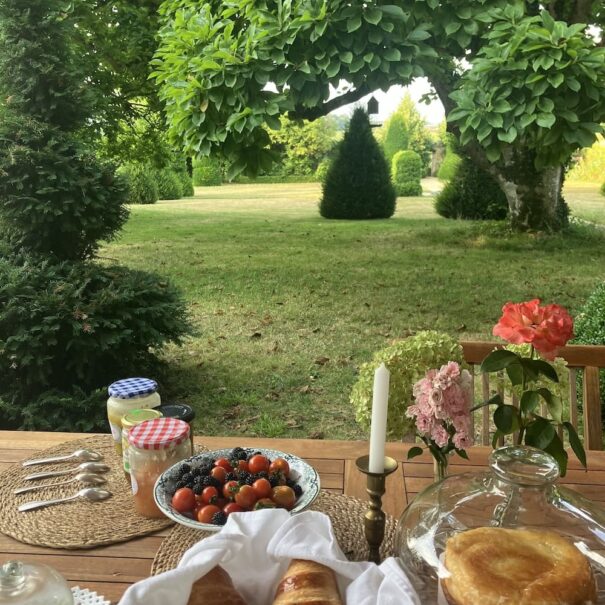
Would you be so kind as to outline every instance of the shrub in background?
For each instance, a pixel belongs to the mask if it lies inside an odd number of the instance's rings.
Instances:
[[[588,345],[605,345],[605,282],[598,285],[589,297],[585,304],[576,318],[574,328],[575,336],[574,343]],[[605,370],[601,370],[600,375],[600,388],[602,407],[602,417],[605,423]]]
[[[324,218],[353,219],[388,218],[395,212],[396,196],[391,180],[389,168],[382,151],[372,133],[368,117],[363,109],[359,108],[355,110],[343,140],[338,147],[336,157],[330,166],[323,185],[323,194],[320,203],[320,213]]]
[[[181,186],[182,197],[191,197],[195,195],[192,177],[188,173],[186,169],[175,172],[178,178]]]
[[[323,183],[327,175],[331,164],[331,160],[327,159],[323,159],[320,163],[317,168],[315,174],[317,181]]]
[[[601,194],[605,196],[605,182],[602,183],[604,184],[602,184],[600,189],[601,193]]]
[[[180,178],[174,170],[168,166],[154,171],[153,173],[157,184],[159,197],[162,200],[176,200],[181,198],[183,194],[183,191]]]
[[[445,155],[437,173],[437,176],[440,180],[445,181],[452,179],[456,173],[458,167],[462,160],[461,156],[456,153],[457,149],[457,142],[451,133],[445,133],[444,137],[445,147]]]
[[[48,400],[51,391],[59,398],[69,398],[74,392],[74,385],[86,393],[107,385],[118,377],[136,374],[153,359],[151,350],[169,342],[178,342],[188,329],[185,305],[171,285],[151,274],[116,266],[107,267],[88,262],[39,263],[26,256],[19,263],[0,258],[0,373],[3,377],[2,395],[5,400],[20,403],[17,414],[23,419],[40,406],[39,396]],[[66,407],[65,423],[76,412]]]
[[[194,161],[193,168],[193,182],[194,186],[213,186],[222,184],[222,172],[220,162],[218,159],[211,157],[205,157]]]
[[[159,197],[159,193],[157,183],[154,174],[154,170],[150,165],[136,164],[129,164],[119,169],[121,174],[125,177],[128,185],[128,192],[127,203],[134,204],[152,204],[158,201]]]
[[[474,164],[470,159],[464,158],[459,163],[455,173],[435,199],[435,208],[438,213],[446,218],[480,220],[500,220],[505,219],[508,213],[508,203],[504,194],[492,176]]]
[[[423,172],[423,164],[420,155],[410,149],[397,152],[393,157],[392,164],[392,174],[394,187],[398,196],[417,196],[422,195],[422,191],[421,180]]]
[[[578,181],[600,183],[605,175],[605,139],[598,135],[597,141],[590,147],[583,150],[581,156],[568,172],[566,180],[571,181]]]

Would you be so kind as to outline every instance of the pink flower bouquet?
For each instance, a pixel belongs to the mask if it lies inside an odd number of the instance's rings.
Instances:
[[[451,361],[439,369],[430,369],[424,377],[413,386],[415,403],[407,408],[406,415],[415,419],[417,435],[424,443],[436,461],[439,479],[445,474],[449,454],[454,451],[467,459],[465,449],[471,445],[473,440],[470,415],[473,396],[470,372],[461,368],[458,363]],[[408,460],[422,453],[423,447],[412,447],[408,453]]]

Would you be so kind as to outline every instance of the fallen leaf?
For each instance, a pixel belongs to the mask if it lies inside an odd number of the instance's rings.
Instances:
[[[312,331],[312,333],[315,333],[313,334],[320,332],[320,328],[318,326],[316,329],[315,327]]]
[[[456,328],[458,331],[462,331],[466,329],[466,324],[462,323],[464,324],[462,324]]]
[[[317,358],[314,363],[317,365],[321,365],[322,366],[329,362],[330,360],[329,358],[324,356],[321,356]]]
[[[278,400],[280,397],[280,393],[276,391],[271,391],[265,395],[265,399],[268,400]]]
[[[308,438],[311,439],[324,439],[324,433],[321,431],[316,431],[308,435]]]
[[[259,339],[262,337],[262,333],[257,331],[256,331],[249,337],[252,339]]]
[[[307,394],[311,392],[311,388],[310,385],[305,385],[299,389],[299,392],[302,394]]]

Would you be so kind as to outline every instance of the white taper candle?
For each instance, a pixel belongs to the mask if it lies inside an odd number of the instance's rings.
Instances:
[[[374,377],[372,412],[370,440],[369,465],[369,471],[373,473],[382,473],[384,470],[384,463],[389,390],[389,383],[390,373],[383,363],[376,369]]]

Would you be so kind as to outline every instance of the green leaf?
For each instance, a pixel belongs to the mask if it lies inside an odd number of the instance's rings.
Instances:
[[[391,62],[396,61],[400,61],[401,57],[401,53],[400,52],[397,48],[392,48],[392,47],[385,50],[383,55],[386,60]]]
[[[445,28],[445,32],[449,37],[461,28],[461,23],[459,22],[454,21],[448,23]]]
[[[539,113],[535,123],[544,128],[549,128],[553,126],[556,120],[555,115],[548,113]]]
[[[511,126],[506,132],[498,132],[498,139],[506,143],[512,143],[516,139],[517,135],[517,131],[515,127]]]
[[[552,74],[548,76],[548,82],[555,88],[557,88],[564,82],[565,78],[563,74],[559,72],[555,73],[557,74]]]
[[[501,114],[497,113],[489,113],[486,117],[488,124],[494,128],[502,128],[503,126],[503,118]]]
[[[409,460],[420,455],[422,455],[423,451],[424,450],[420,447],[416,446],[413,447],[412,446],[408,452],[407,457],[408,461]]]
[[[376,25],[380,22],[382,18],[384,13],[378,8],[374,7],[371,7],[366,10],[364,14],[364,18],[367,22],[371,24]]]
[[[501,153],[499,147],[495,146],[490,146],[490,147],[486,149],[486,155],[488,160],[493,163],[499,160]]]
[[[493,105],[493,110],[499,113],[506,113],[511,112],[512,108],[509,102],[504,99],[498,99]]]
[[[455,448],[456,453],[461,457],[466,460],[470,460],[466,451],[462,449]]]
[[[507,374],[513,386],[521,385],[523,381],[523,370],[521,365],[517,363],[512,363],[507,366],[506,369]]]
[[[492,449],[494,449],[497,447],[499,438],[504,436],[505,435],[501,432],[502,431],[496,430],[492,438]]]
[[[540,417],[530,423],[526,428],[526,444],[544,450],[551,444],[556,434],[554,426],[547,420]]]
[[[353,58],[353,53],[349,51],[345,51],[339,54],[339,56],[341,61],[346,64],[350,64],[352,62]]]
[[[540,374],[552,381],[558,383],[559,379],[556,371],[551,364],[543,360],[537,359],[531,361],[531,366]]]
[[[406,16],[403,10],[400,6],[394,5],[384,5],[378,8],[384,13],[395,19],[404,21],[406,20]]]
[[[417,28],[408,34],[408,40],[414,42],[422,41],[427,39],[431,37],[430,33],[424,29],[420,28]]]
[[[360,28],[362,23],[361,18],[360,16],[355,16],[347,21],[346,27],[348,33],[352,33]]]
[[[491,352],[483,361],[480,368],[480,372],[495,372],[504,369],[509,365],[513,363],[519,363],[520,359],[518,355],[511,351],[504,349],[499,349]]]
[[[561,440],[555,432],[554,437],[548,447],[543,450],[553,456],[557,462],[559,466],[561,477],[563,477],[566,475],[568,459],[568,455],[564,448]]]
[[[499,431],[504,434],[510,434],[517,430],[520,424],[518,415],[518,411],[514,406],[505,404],[500,406],[495,410],[493,418],[495,425]]]
[[[537,391],[525,391],[522,395],[520,402],[520,408],[523,414],[527,415],[533,412],[537,407],[539,403],[539,396]]]
[[[547,405],[549,411],[552,417],[558,424],[562,424],[562,417],[563,407],[562,402],[560,398],[554,396],[547,388],[541,388],[536,391],[540,394],[545,401]]]
[[[571,423],[567,422],[563,422],[563,426],[566,430],[568,434],[570,445],[576,456],[585,469],[587,466],[586,454],[582,443],[575,429]]]

